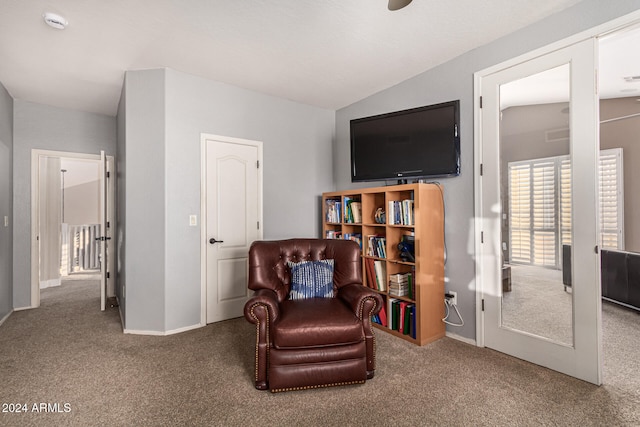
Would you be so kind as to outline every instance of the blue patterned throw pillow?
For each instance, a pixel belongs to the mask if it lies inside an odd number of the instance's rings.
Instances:
[[[295,263],[290,261],[287,263],[291,271],[291,286],[289,296],[289,300],[296,300],[319,297],[320,298],[334,298],[333,283],[334,259],[326,259],[316,261],[306,261]]]

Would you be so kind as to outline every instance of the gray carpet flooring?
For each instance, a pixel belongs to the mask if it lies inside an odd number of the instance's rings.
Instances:
[[[266,425],[277,426],[540,426],[640,426],[640,369],[638,362],[640,335],[640,315],[605,304],[605,385],[598,387],[488,349],[475,347],[447,337],[424,347],[415,346],[381,331],[377,332],[377,368],[375,378],[362,385],[273,394],[255,390],[252,383],[254,358],[254,327],[241,318],[166,337],[126,335],[122,333],[117,307],[100,313],[98,289],[94,282],[78,282],[43,291],[40,309],[14,312],[0,328],[0,403],[24,403],[30,410],[26,413],[0,413],[0,425],[15,426],[103,426],[184,426],[191,425],[236,426]],[[33,403],[57,404],[62,412],[34,412]]]
[[[552,269],[530,266],[521,266],[511,265],[512,291],[503,293],[502,312],[503,326],[513,329],[530,333],[550,339],[554,341],[569,345],[573,345],[572,312],[572,295],[570,287],[566,292],[562,281],[562,271]]]

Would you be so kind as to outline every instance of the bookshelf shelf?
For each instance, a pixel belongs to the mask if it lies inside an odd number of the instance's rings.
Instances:
[[[444,212],[441,188],[435,184],[418,183],[323,193],[323,238],[349,238],[360,243],[362,250],[363,285],[367,286],[382,295],[385,302],[384,311],[386,325],[375,323],[376,327],[415,344],[423,345],[445,336],[445,325],[441,320],[444,316]],[[412,242],[414,247],[413,260],[398,248],[399,242]],[[385,211],[385,223],[379,223],[380,219],[381,210]],[[385,323],[381,313],[378,321]],[[340,216],[335,224],[337,210]]]

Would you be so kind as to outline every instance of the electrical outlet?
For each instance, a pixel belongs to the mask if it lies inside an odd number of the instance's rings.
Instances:
[[[449,291],[445,292],[446,295],[450,295],[452,296],[451,298],[447,298],[449,302],[450,305],[457,305],[457,292],[453,291]]]

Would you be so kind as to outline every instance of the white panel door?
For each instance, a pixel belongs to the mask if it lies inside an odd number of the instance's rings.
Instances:
[[[482,106],[481,113],[482,138],[481,153],[484,174],[481,178],[482,240],[479,265],[484,312],[484,344],[497,350],[596,384],[601,382],[600,336],[601,323],[597,196],[598,109],[596,87],[596,40],[588,40],[482,77],[481,83]],[[555,178],[558,170],[548,166],[550,157],[568,154],[572,165],[570,187]],[[512,271],[527,271],[525,278],[506,289],[502,286],[502,265]],[[539,112],[556,108],[556,129],[536,128]],[[562,277],[562,268],[571,269],[573,288],[565,292]],[[543,136],[561,128],[567,135],[564,141],[553,141]],[[562,262],[562,245],[571,245],[571,267]],[[571,201],[571,208],[562,212],[558,209],[560,197]],[[553,86],[554,90],[547,99],[540,96]],[[542,290],[543,283],[549,275],[551,284]],[[556,309],[561,299],[566,301],[562,308]],[[534,132],[544,135],[533,140]],[[563,234],[565,228],[571,232]]]
[[[242,316],[244,305],[250,294],[247,286],[248,272],[248,253],[251,243],[261,237],[260,223],[261,217],[261,182],[259,170],[261,143],[216,137],[204,138],[206,162],[205,180],[206,210],[205,222],[206,240],[206,324]]]

